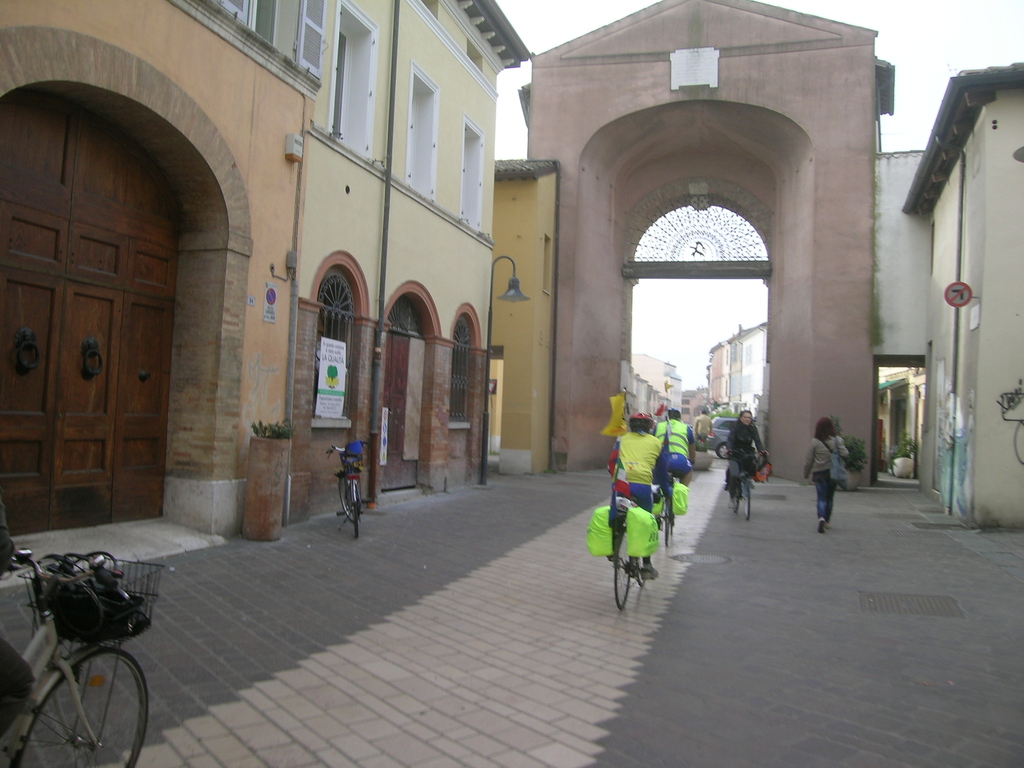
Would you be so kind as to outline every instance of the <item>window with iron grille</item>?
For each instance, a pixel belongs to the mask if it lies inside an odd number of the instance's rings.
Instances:
[[[390,332],[418,337],[422,337],[422,333],[419,315],[414,305],[407,295],[403,295],[398,298],[389,313],[388,318]]]
[[[345,395],[343,410],[343,415],[348,416],[350,399],[349,383],[352,379],[351,373],[355,363],[352,353],[352,338],[354,323],[354,303],[352,289],[342,274],[332,273],[325,276],[319,288],[317,300],[322,305],[318,320],[314,377],[314,402],[319,373],[320,339],[324,337],[346,343]]]
[[[468,323],[464,317],[460,317],[455,325],[454,334],[454,346],[452,360],[450,402],[449,415],[450,421],[468,421],[468,398],[470,347],[471,337]]]

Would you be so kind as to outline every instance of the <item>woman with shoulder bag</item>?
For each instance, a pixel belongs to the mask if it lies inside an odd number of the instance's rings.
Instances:
[[[821,417],[816,424],[814,437],[808,450],[804,467],[804,478],[812,477],[817,493],[817,514],[818,518],[817,531],[822,534],[830,524],[836,482],[832,479],[830,469],[834,452],[838,452],[841,457],[847,457],[849,453],[842,439],[836,432],[834,424],[829,417]]]

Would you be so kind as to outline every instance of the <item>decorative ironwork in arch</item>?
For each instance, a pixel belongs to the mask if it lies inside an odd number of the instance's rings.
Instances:
[[[469,361],[470,363],[471,334],[469,324],[464,316],[460,316],[455,325],[453,336],[454,345],[452,362],[449,419],[453,421],[468,421]]]
[[[319,379],[320,351],[320,339],[325,337],[331,339],[344,342],[346,346],[346,360],[344,390],[347,394],[343,401],[343,415],[348,416],[350,399],[347,395],[349,391],[350,372],[353,366],[353,357],[351,353],[355,306],[353,292],[346,278],[338,273],[329,273],[324,277],[318,290],[317,299],[321,306],[319,314],[315,355],[314,376],[314,404]]]
[[[389,313],[388,320],[391,332],[418,337],[422,337],[422,327],[418,311],[413,303],[406,295],[402,295],[396,301]]]
[[[759,234],[747,220],[730,210],[714,205],[699,209],[691,205],[671,211],[657,219],[643,235],[637,246],[632,260],[639,262],[764,261],[768,259],[767,249]]]

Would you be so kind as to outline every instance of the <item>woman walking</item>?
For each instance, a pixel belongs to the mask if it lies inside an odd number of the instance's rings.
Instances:
[[[816,424],[815,432],[805,460],[804,477],[812,477],[817,493],[817,513],[818,519],[817,528],[819,533],[823,533],[830,523],[836,483],[832,480],[830,470],[833,452],[838,451],[843,458],[850,455],[841,437],[837,434],[832,420],[828,417],[821,417]]]

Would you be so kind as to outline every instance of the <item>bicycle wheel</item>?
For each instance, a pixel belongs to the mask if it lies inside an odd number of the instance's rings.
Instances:
[[[751,500],[753,484],[750,478],[745,478],[743,483],[745,500],[745,516],[748,521],[750,519],[751,507]]]
[[[354,538],[359,538],[359,522],[361,514],[361,495],[358,480],[349,480],[347,488],[348,504],[349,514],[353,524]]]
[[[673,500],[670,496],[665,502],[664,511],[664,518],[663,522],[664,528],[664,536],[665,546],[668,547],[670,539],[673,534],[675,514],[673,508]]]
[[[119,648],[95,647],[73,665],[72,670],[79,689],[83,710],[98,742],[97,747],[90,744],[88,732],[76,711],[70,686],[63,677],[54,685],[34,711],[34,718],[28,730],[26,744],[11,763],[12,768],[80,768],[86,766],[132,768],[137,761],[146,731],[148,715],[148,692],[144,674],[135,658]]]
[[[613,551],[614,573],[614,588],[616,604],[620,611],[624,609],[631,584],[628,558],[620,556],[620,552],[625,546],[626,536],[624,532],[615,541]]]
[[[346,477],[339,477],[338,484],[338,488],[341,505],[341,509],[336,515],[343,517],[345,522],[349,522],[353,521],[352,509],[348,498],[347,481]]]

